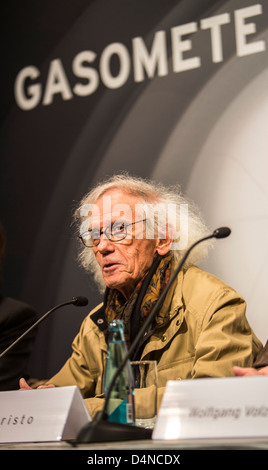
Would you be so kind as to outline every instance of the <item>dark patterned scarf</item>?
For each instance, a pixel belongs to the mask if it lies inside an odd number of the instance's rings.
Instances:
[[[133,335],[133,331],[131,331],[131,317],[134,309],[138,303],[140,304],[138,321],[139,329],[157,301],[160,295],[170,278],[171,264],[171,256],[169,253],[168,255],[159,259],[156,269],[152,274],[148,273],[146,275],[137,285],[130,297],[126,300],[119,291],[115,289],[111,289],[108,294],[105,312],[108,322],[114,319],[121,319],[124,324],[125,339],[128,347],[130,346]],[[141,299],[142,288],[147,281],[148,285],[145,292]],[[149,276],[152,278],[147,278]]]

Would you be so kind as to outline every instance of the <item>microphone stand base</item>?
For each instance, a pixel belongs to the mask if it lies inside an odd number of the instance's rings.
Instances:
[[[123,441],[138,440],[151,439],[152,435],[152,430],[132,425],[120,423],[116,423],[101,419],[102,420],[93,421],[84,426],[79,433],[75,444],[84,443],[108,442]]]

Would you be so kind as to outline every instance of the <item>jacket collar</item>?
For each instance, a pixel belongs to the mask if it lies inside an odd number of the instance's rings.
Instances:
[[[107,319],[105,313],[105,306],[103,302],[91,315],[91,319],[100,330],[104,332],[108,327],[108,324]]]
[[[181,271],[171,285],[167,293],[162,306],[159,312],[156,317],[155,321],[158,326],[163,326],[171,320],[183,306],[182,291],[182,284],[184,275],[183,271]],[[171,277],[173,274],[175,269],[174,262],[172,262]]]

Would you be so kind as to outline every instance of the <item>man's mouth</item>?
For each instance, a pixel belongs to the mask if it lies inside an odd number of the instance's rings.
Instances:
[[[118,263],[106,263],[103,267],[103,271],[106,272],[112,271],[114,269],[120,264]]]

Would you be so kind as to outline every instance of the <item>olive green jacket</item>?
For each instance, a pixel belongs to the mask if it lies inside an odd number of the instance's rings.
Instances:
[[[246,367],[251,366],[262,345],[251,329],[245,316],[246,304],[243,298],[232,289],[214,276],[196,267],[191,267],[185,273],[181,272],[168,293],[160,311],[156,318],[156,328],[144,338],[139,359],[157,361],[158,373],[158,406],[159,406],[167,380],[191,379],[205,377],[224,377],[233,375],[232,366],[237,365]],[[47,382],[58,386],[77,385],[81,392],[92,416],[103,406],[103,391],[104,371],[107,349],[104,331],[106,327],[103,310],[98,306],[84,319],[79,332],[73,342],[73,353],[59,372]]]

